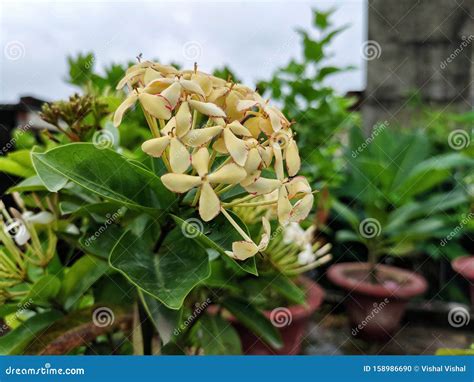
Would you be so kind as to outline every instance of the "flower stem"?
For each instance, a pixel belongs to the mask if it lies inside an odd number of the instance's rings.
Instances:
[[[246,241],[253,242],[252,240],[235,221],[227,211],[222,207],[221,206],[221,211],[223,214],[227,219],[233,226],[237,231]]]

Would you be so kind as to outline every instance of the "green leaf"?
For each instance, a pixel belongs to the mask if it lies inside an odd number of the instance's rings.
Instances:
[[[233,242],[242,240],[241,236],[222,214],[208,223],[201,222],[200,220],[195,218],[184,220],[177,216],[169,214],[180,228],[185,232],[189,232],[191,238],[206,248],[212,248],[219,252],[223,257],[228,259],[232,264],[236,265],[243,270],[254,275],[258,275],[256,267],[255,258],[251,258],[244,261],[237,261],[228,257],[225,251],[231,251]],[[229,212],[235,221],[248,233],[248,229],[238,216]],[[202,226],[202,231],[196,228],[196,226]]]
[[[280,349],[283,345],[281,337],[278,331],[262,313],[254,307],[246,302],[238,299],[229,298],[222,301],[222,305],[245,326],[275,349]]]
[[[358,231],[360,222],[358,216],[348,207],[342,203],[335,199],[333,199],[332,202],[332,207],[339,216],[340,216],[349,223],[354,231]]]
[[[61,290],[58,297],[66,309],[70,309],[108,269],[108,264],[104,261],[100,260],[89,255],[86,255],[74,263],[68,270],[64,277]]]
[[[126,232],[113,249],[109,259],[110,265],[122,273],[135,285],[145,292],[157,299],[170,309],[180,309],[186,296],[198,284],[210,276],[210,269],[208,255],[206,251],[191,240],[183,236],[180,228],[176,228],[168,234],[158,254],[153,254],[140,239],[130,232]]]
[[[109,149],[99,149],[90,143],[74,143],[55,148],[45,153],[32,153],[34,167],[47,188],[54,193],[60,190],[69,180],[88,190],[101,196],[108,200],[119,203],[135,209],[167,209],[174,203],[174,195],[165,188],[159,178],[151,172],[141,167],[134,165],[123,156]]]
[[[84,252],[98,257],[104,260],[108,260],[110,254],[112,250],[124,233],[123,229],[116,225],[111,225],[101,232],[100,228],[94,231],[90,229],[79,241],[80,246]]]
[[[8,189],[7,193],[18,192],[42,191],[43,191],[47,190],[40,178],[36,175],[35,175],[25,179],[16,185]]]
[[[12,158],[11,154],[6,157],[0,157],[0,172],[6,173],[15,176],[26,178],[34,175],[32,168],[26,166]]]
[[[144,293],[139,289],[138,289],[143,305],[149,317],[153,323],[164,346],[171,341],[172,341],[175,334],[175,330],[177,329],[182,317],[183,309],[175,310],[168,308],[155,298],[149,295]]]
[[[35,282],[29,293],[25,299],[26,301],[31,300],[38,305],[47,304],[53,300],[58,294],[61,288],[61,282],[59,278],[50,274],[42,276],[39,280]]]
[[[268,288],[271,288],[275,290],[282,296],[292,303],[301,305],[306,304],[305,292],[300,288],[288,277],[280,273],[273,275],[264,277],[268,284]]]
[[[363,241],[361,237],[352,231],[346,230],[340,230],[336,232],[336,241],[339,242],[358,242],[362,243]]]
[[[7,355],[21,354],[25,349],[32,339],[36,337],[39,333],[50,326],[57,320],[62,317],[62,314],[56,311],[50,311],[48,312],[36,314],[21,325],[0,338],[0,354]]]
[[[203,315],[193,329],[193,333],[192,334],[194,343],[203,349],[205,355],[235,355],[242,354],[242,348],[239,335],[235,329],[226,320],[219,316]]]

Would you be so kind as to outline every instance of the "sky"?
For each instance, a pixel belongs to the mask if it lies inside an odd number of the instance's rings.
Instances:
[[[356,69],[333,78],[328,82],[339,91],[361,90],[365,87],[364,64],[360,51],[361,44],[366,38],[366,0],[334,1],[194,1],[42,1],[0,0],[0,41],[3,54],[0,61],[0,103],[17,102],[20,96],[31,95],[49,101],[64,98],[71,94],[75,89],[64,82],[67,70],[66,57],[81,52],[93,51],[96,56],[95,66],[99,69],[111,62],[128,62],[141,53],[145,59],[158,58],[162,63],[177,62],[190,69],[197,60],[200,70],[207,71],[228,64],[247,85],[253,86],[257,80],[268,78],[274,70],[301,54],[296,28],[309,28],[311,24],[311,8],[326,10],[330,8],[337,9],[332,20],[336,26],[349,26],[333,43],[330,49],[332,56],[329,62],[335,63],[340,66],[353,65]]]

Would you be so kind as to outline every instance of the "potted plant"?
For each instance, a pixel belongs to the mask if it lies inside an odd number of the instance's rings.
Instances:
[[[354,129],[351,133],[348,164],[348,179],[339,195],[341,201],[333,201],[333,208],[337,218],[341,218],[350,224],[351,230],[341,230],[336,233],[336,240],[340,242],[349,241],[361,243],[367,250],[368,262],[343,263],[331,266],[327,276],[332,282],[346,290],[350,296],[345,299],[354,335],[364,335],[372,338],[387,339],[398,327],[408,300],[423,293],[427,288],[427,281],[419,274],[391,266],[379,264],[379,258],[386,256],[411,256],[423,253],[427,242],[435,240],[439,243],[450,231],[459,213],[458,208],[466,205],[468,198],[461,186],[448,193],[437,193],[435,188],[451,177],[450,170],[459,166],[472,165],[469,159],[460,154],[439,155],[428,159],[429,149],[425,138],[417,132],[401,132],[382,124],[377,126],[369,138],[364,139],[358,130]]]
[[[282,340],[282,347],[278,348],[267,342],[260,336],[251,331],[238,319],[229,312],[224,311],[224,316],[236,329],[241,339],[244,354],[262,355],[279,354],[294,355],[300,353],[308,321],[323,301],[324,293],[321,287],[303,274],[331,260],[329,252],[332,246],[315,237],[316,225],[311,225],[305,229],[298,223],[294,222],[275,230],[267,248],[258,260],[260,272],[260,277],[246,276],[240,277],[235,284],[238,289],[238,295],[244,296],[244,300],[262,310],[264,314],[278,331]],[[237,207],[236,212],[250,228],[264,215],[271,221],[276,210],[262,207]]]
[[[32,149],[25,179],[9,191],[21,193],[24,200],[52,199],[48,205],[56,220],[70,222],[76,229],[70,232],[62,224],[46,226],[46,231],[59,238],[58,248],[48,247],[53,255],[43,273],[53,279],[55,287],[45,304],[28,306],[21,325],[9,327],[9,332],[0,339],[0,348],[6,353],[28,352],[45,354],[84,353],[106,347],[111,352],[131,351],[116,344],[129,344],[135,354],[234,354],[242,351],[239,335],[225,319],[230,315],[276,350],[285,346],[280,333],[256,302],[260,294],[243,293],[244,280],[261,280],[279,274],[282,283],[272,288],[282,301],[303,303],[307,282],[294,280],[299,272],[318,264],[317,259],[303,266],[294,264],[294,253],[286,257],[290,279],[271,263],[272,254],[268,252],[282,227],[304,220],[313,206],[313,192],[305,178],[298,175],[300,160],[291,125],[280,110],[246,86],[192,69],[181,71],[171,66],[145,61],[128,68],[117,88],[129,88],[124,101],[119,93],[87,86],[94,93],[45,106],[43,117],[57,129],[44,134],[39,145]],[[36,273],[21,286],[2,283],[2,295],[8,305],[16,304],[41,282]],[[248,225],[239,215],[244,209],[274,210]],[[19,244],[29,270],[31,266],[30,248],[35,239],[34,231],[28,230],[30,238]],[[16,253],[11,246],[11,235],[4,235],[2,256],[9,265]],[[16,215],[9,213],[2,224],[2,232],[11,232],[7,229]],[[136,121],[146,121],[148,132]],[[130,129],[141,131],[130,139]],[[33,216],[42,209],[33,205]],[[208,311],[210,306],[218,306],[217,312]],[[18,215],[23,227],[28,221]],[[10,311],[1,313],[7,321]],[[100,79],[101,86],[110,79]]]

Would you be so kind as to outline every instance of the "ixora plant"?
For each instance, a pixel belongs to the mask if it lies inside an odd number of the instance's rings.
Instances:
[[[315,283],[300,277],[302,273],[330,260],[330,245],[315,241],[313,228],[304,223],[314,203],[313,193],[306,179],[299,175],[300,158],[290,123],[281,111],[248,87],[212,76],[197,70],[179,70],[174,67],[146,61],[130,67],[116,88],[127,88],[127,97],[115,108],[112,125],[102,114],[111,98],[90,101],[90,105],[101,105],[99,115],[92,109],[75,124],[63,125],[55,116],[74,112],[68,103],[52,104],[44,114],[62,129],[45,146],[32,148],[30,167],[34,173],[9,191],[24,193],[24,198],[54,198],[51,208],[59,228],[47,224],[47,231],[61,240],[43,271],[46,276],[55,277],[56,288],[40,306],[33,297],[27,313],[30,318],[0,339],[0,351],[22,352],[64,353],[85,344],[78,339],[74,327],[81,324],[81,334],[99,344],[108,343],[112,352],[129,337],[111,337],[109,332],[118,328],[124,333],[133,332],[133,349],[136,354],[164,353],[209,354],[253,353],[250,335],[261,341],[261,352],[296,353],[299,349],[306,320],[322,301],[322,291]],[[141,108],[151,134],[137,149],[120,147],[118,131],[126,125],[132,108]],[[40,277],[21,279],[21,287],[3,284],[13,305],[23,300],[12,300],[10,288],[31,289]],[[11,238],[3,240],[6,267],[15,256]],[[26,224],[31,220],[17,213],[8,217],[3,229],[15,218]],[[29,264],[29,243],[17,243]],[[287,323],[281,326],[277,308],[289,313]],[[83,318],[92,315],[94,325],[85,331]],[[37,318],[45,312],[55,314],[51,320]],[[10,346],[23,334],[21,348]],[[26,336],[25,324],[34,336]],[[70,345],[63,338],[74,339]],[[39,342],[47,347],[38,350]],[[35,317],[41,324],[33,326]],[[78,228],[66,230],[64,225]]]
[[[348,223],[350,228],[338,231],[335,238],[340,242],[352,242],[362,244],[368,255],[368,262],[343,263],[331,266],[327,276],[336,284],[351,292],[353,298],[347,301],[352,323],[356,328],[370,316],[370,322],[357,330],[362,334],[381,339],[390,335],[398,326],[408,299],[424,292],[428,286],[423,276],[396,267],[378,264],[381,258],[433,254],[431,246],[444,250],[449,246],[460,247],[454,239],[448,244],[443,243],[456,226],[469,206],[469,197],[464,188],[451,179],[455,170],[473,168],[472,159],[458,153],[430,156],[431,147],[425,136],[416,131],[402,132],[381,124],[368,139],[364,139],[359,130],[354,129],[351,133],[348,164],[349,177],[339,193],[340,201],[334,201],[333,206],[338,218]],[[383,309],[377,309],[381,302],[385,302]],[[448,257],[449,251],[441,254]]]

